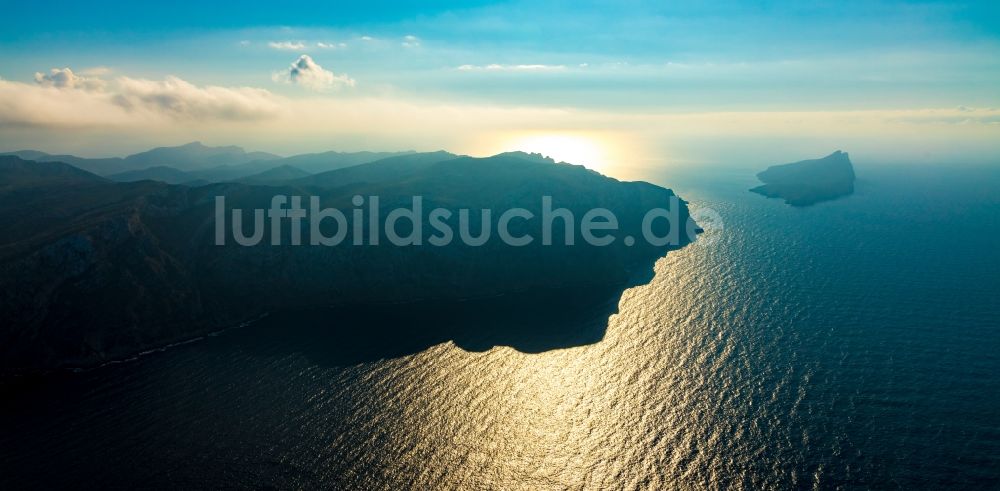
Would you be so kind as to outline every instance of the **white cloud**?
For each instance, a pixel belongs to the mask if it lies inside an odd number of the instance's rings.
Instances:
[[[336,43],[332,42],[328,43],[322,42],[316,42],[316,46],[322,49],[345,49],[348,47],[346,43],[342,42]]]
[[[628,177],[632,165],[639,169],[651,162],[730,162],[737,158],[754,165],[785,161],[790,153],[807,155],[840,147],[858,160],[894,162],[995,161],[1000,154],[1000,110],[983,107],[903,110],[772,112],[692,112],[608,111],[526,106],[508,107],[492,104],[449,103],[388,97],[332,97],[321,95],[284,96],[259,89],[209,87],[179,82],[126,79],[120,88],[121,78],[109,81],[106,91],[67,90],[20,82],[0,81],[0,148],[49,147],[87,141],[103,148],[102,153],[162,144],[167,141],[202,140],[292,152],[344,149],[385,148],[445,149],[484,156],[505,150],[504,143],[535,133],[583,132],[598,135],[597,141],[609,141],[609,160],[623,164],[621,177]],[[132,102],[130,110],[123,107],[121,98]]]
[[[421,43],[420,44],[420,39],[415,36],[411,35],[405,36],[401,45],[406,48],[412,48],[419,47]]]
[[[526,64],[507,65],[501,64],[477,65],[466,64],[457,67],[458,70],[465,71],[535,71],[539,72],[548,71],[560,71],[566,69],[565,65]]]
[[[244,87],[197,86],[172,75],[163,80],[152,80],[122,77],[109,81],[93,78],[81,77],[67,68],[36,76],[36,84],[0,80],[0,126],[17,127],[125,127],[164,124],[174,124],[178,122],[259,121],[276,117],[284,111],[283,100],[264,89]]]
[[[355,87],[355,80],[346,75],[338,75],[324,68],[318,64],[308,55],[301,55],[286,71],[273,73],[272,80],[297,84],[312,90],[320,91],[333,88],[338,89],[345,86],[350,87]]]
[[[273,41],[268,43],[268,46],[273,49],[284,50],[302,50],[306,48],[306,43],[299,41],[281,41],[279,42]]]
[[[231,88],[216,86],[206,86],[200,87],[176,77],[168,76],[165,80],[159,81],[122,77],[118,79],[118,92],[114,98],[114,103],[128,110],[143,109],[181,119],[261,120],[273,116],[281,108],[271,93],[264,89],[245,87]]]
[[[36,72],[34,76],[35,82],[42,87],[52,87],[64,89],[102,90],[106,85],[105,81],[95,77],[84,76],[76,74],[69,68],[58,69],[53,67],[48,74]]]
[[[363,41],[372,41],[375,39],[369,36],[362,36],[359,38]]]
[[[103,66],[97,66],[82,70],[80,73],[86,76],[98,77],[109,74],[113,71],[109,67]]]

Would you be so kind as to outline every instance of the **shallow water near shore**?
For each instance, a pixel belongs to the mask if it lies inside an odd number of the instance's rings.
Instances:
[[[1000,485],[1000,208],[1000,170],[985,168],[859,166],[855,195],[803,209],[747,192],[757,182],[749,169],[681,169],[638,172],[630,176],[670,187],[696,207],[712,207],[723,220],[723,229],[709,228],[702,239],[658,261],[652,282],[626,290],[615,306],[592,294],[565,303],[572,316],[518,320],[507,336],[490,335],[504,306],[465,308],[460,338],[447,312],[315,312],[274,315],[253,325],[123,363],[77,374],[64,373],[5,388],[0,413],[0,487],[19,490],[30,483],[90,488],[122,487],[441,488],[561,489],[565,488],[838,487],[908,488],[953,485],[986,489]],[[476,313],[487,328],[477,335]],[[388,340],[382,332],[410,332]]]

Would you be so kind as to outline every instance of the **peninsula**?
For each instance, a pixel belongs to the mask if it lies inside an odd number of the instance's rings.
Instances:
[[[608,246],[589,245],[580,239],[581,228],[567,230],[564,219],[555,221],[553,236],[576,235],[577,245],[544,245],[541,239],[515,247],[493,240],[475,248],[456,240],[448,245],[430,245],[431,221],[422,232],[424,245],[399,247],[382,238],[377,246],[367,239],[378,232],[370,229],[348,230],[341,246],[312,246],[310,227],[303,227],[302,246],[291,246],[291,226],[263,230],[257,247],[244,247],[231,236],[222,245],[214,236],[217,203],[248,212],[271,208],[275,196],[304,196],[303,204],[315,198],[327,209],[360,210],[353,202],[364,197],[365,207],[378,206],[382,217],[422,196],[424,208],[472,209],[470,227],[480,235],[487,218],[480,210],[524,209],[509,229],[515,237],[524,237],[543,216],[543,196],[578,218],[599,207],[617,215],[619,237],[643,238],[642,221],[647,210],[673,206],[682,226],[689,218],[687,205],[666,188],[643,182],[622,182],[577,165],[555,162],[535,154],[511,152],[484,159],[441,152],[356,155],[374,161],[342,163],[346,154],[311,156],[292,162],[270,159],[272,170],[243,180],[205,183],[206,176],[182,185],[148,178],[125,183],[55,160],[28,160],[16,155],[0,157],[0,219],[7,225],[0,243],[0,309],[7,314],[0,332],[0,373],[95,365],[237,325],[270,312],[339,306],[350,312],[358,305],[434,302],[448,318],[450,301],[595,287],[617,292],[651,277],[653,263],[668,250],[682,246],[690,239],[681,233],[677,243],[661,246],[621,239]],[[142,165],[171,164],[196,155],[191,144],[182,155],[163,155]],[[335,236],[336,221],[328,218],[316,235]],[[573,307],[560,307],[554,315],[582,309],[583,297],[572,295]],[[224,147],[226,151],[246,161],[246,153]],[[199,168],[192,163],[178,169],[185,173]],[[333,167],[328,171],[302,176],[312,170]],[[422,234],[405,226],[401,234]],[[355,233],[366,245],[353,246]],[[670,225],[659,218],[653,227]],[[517,303],[510,310],[529,308]]]

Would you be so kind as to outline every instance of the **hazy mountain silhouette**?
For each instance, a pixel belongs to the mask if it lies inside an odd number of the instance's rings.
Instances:
[[[61,162],[43,162],[28,161],[16,156],[0,156],[0,190],[9,191],[32,189],[36,187],[55,186],[75,184],[99,183],[104,184],[107,180],[78,168]]]
[[[25,150],[5,153],[2,155],[14,155],[25,159],[37,161],[56,161],[66,163],[95,174],[105,176],[146,169],[168,167],[181,171],[205,170],[214,167],[238,165],[258,161],[274,160],[281,157],[265,152],[248,152],[237,146],[209,147],[197,141],[182,145],[171,147],[160,147],[121,158],[116,157],[104,158],[86,158],[69,155],[53,155],[35,150]],[[154,172],[164,173],[162,169]]]
[[[290,165],[281,165],[256,174],[240,178],[239,182],[250,184],[276,184],[295,179],[305,178],[310,175],[308,172]]]
[[[209,183],[235,181],[287,166],[302,172],[277,171],[261,178],[272,183],[287,179],[293,179],[370,162],[390,157],[413,154],[413,151],[397,152],[329,152],[302,154],[284,158],[265,152],[249,152],[238,146],[210,147],[196,141],[187,144],[171,147],[160,147],[124,157],[96,158],[87,158],[70,155],[52,155],[38,150],[28,150],[0,153],[40,162],[61,162],[119,182],[132,182],[144,180],[153,180],[171,184],[202,185]]]
[[[823,158],[773,166],[756,175],[765,184],[749,190],[768,197],[775,197],[784,199],[786,203],[795,206],[805,206],[851,194],[854,192],[855,173],[847,153],[839,150]]]
[[[114,157],[106,158],[86,158],[69,155],[54,155],[35,150],[20,150],[22,151],[8,152],[0,154],[6,156],[17,156],[24,159],[41,162],[61,162],[92,173],[103,176],[134,170],[123,158]]]
[[[297,168],[310,174],[316,174],[337,169],[380,160],[391,157],[416,153],[412,151],[398,152],[372,152],[368,151],[354,152],[342,152],[330,151],[319,153],[301,154],[285,158],[280,161],[280,165],[287,165]]]
[[[271,160],[253,161],[237,165],[220,166],[192,173],[193,180],[216,182],[238,181],[248,177],[282,167],[288,167],[301,171],[297,176],[295,172],[284,172],[288,179],[294,179],[314,174],[370,162],[394,156],[411,154],[415,152],[364,152],[328,152],[312,154],[305,154]],[[271,176],[264,178],[273,183],[278,182],[277,178],[281,176],[282,171],[276,171]]]
[[[255,161],[276,160],[279,156],[263,152],[246,152],[243,148],[236,146],[229,146],[213,147],[204,145],[200,142],[193,142],[173,147],[160,147],[125,157],[124,161],[134,169],[147,168],[157,166],[169,166],[183,171],[202,170],[213,167],[237,165]]]
[[[108,179],[120,182],[132,182],[144,180],[150,180],[159,181],[170,184],[181,184],[193,181],[199,179],[196,174],[179,170],[173,167],[165,166],[155,166],[144,169],[128,171],[107,176]]]
[[[150,180],[163,182],[169,184],[181,184],[191,186],[205,185],[210,183],[235,181],[251,183],[274,183],[308,176],[308,173],[287,165],[274,166],[270,161],[256,161],[251,163],[229,166],[221,166],[202,171],[183,171],[167,166],[159,166],[109,175],[107,178],[119,182],[133,182],[143,180]]]
[[[380,159],[376,161],[316,174],[308,177],[288,182],[292,185],[326,188],[338,187],[361,183],[369,183],[374,184],[394,180],[404,180],[409,176],[426,171],[431,167],[439,163],[458,158],[460,156],[444,151],[422,153],[413,153]]]

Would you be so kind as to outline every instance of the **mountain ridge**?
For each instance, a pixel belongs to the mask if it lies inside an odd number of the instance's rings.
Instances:
[[[179,184],[232,181],[242,179],[277,167],[290,166],[297,168],[309,175],[365,163],[390,157],[417,153],[413,151],[387,152],[359,151],[355,152],[332,151],[300,154],[284,157],[264,152],[245,150],[241,147],[233,145],[212,147],[197,141],[181,145],[158,147],[121,157],[88,158],[65,154],[51,154],[37,150],[20,150],[0,153],[0,155],[18,156],[26,160],[52,162],[62,162],[109,179],[125,182],[144,180],[154,180],[174,184]]]

